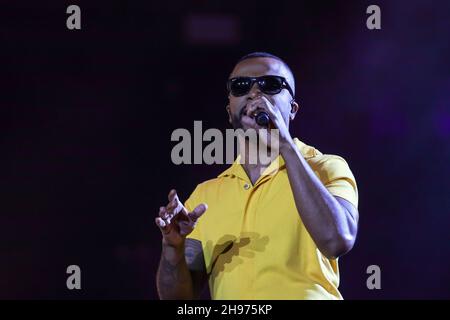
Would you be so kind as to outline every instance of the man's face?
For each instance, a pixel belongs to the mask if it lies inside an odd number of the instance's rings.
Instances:
[[[239,128],[246,130],[251,128],[256,129],[263,128],[256,123],[253,115],[246,113],[248,103],[263,96],[269,100],[275,108],[279,109],[285,122],[289,129],[289,120],[294,118],[297,108],[291,113],[291,102],[293,98],[287,89],[283,89],[280,93],[273,95],[265,94],[261,92],[256,82],[249,92],[243,96],[235,97],[230,93],[228,97],[230,102],[227,108],[229,115],[229,121],[235,130]],[[284,64],[276,59],[270,58],[263,57],[259,58],[252,58],[242,61],[235,66],[229,78],[240,77],[257,77],[267,75],[275,75],[284,77],[292,88],[294,87],[292,76],[288,69],[284,65]]]

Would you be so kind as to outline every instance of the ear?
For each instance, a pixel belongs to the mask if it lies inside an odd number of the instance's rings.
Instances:
[[[295,118],[297,111],[298,113],[299,107],[298,103],[294,100],[292,100],[291,103],[291,109],[289,117],[291,121]]]
[[[227,105],[226,108],[228,115],[228,120],[231,125],[232,123],[231,113],[229,105]]]

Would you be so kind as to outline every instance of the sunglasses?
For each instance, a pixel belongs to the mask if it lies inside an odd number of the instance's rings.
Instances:
[[[294,98],[293,90],[291,88],[284,77],[271,75],[265,75],[267,76],[255,77],[238,77],[232,78],[227,81],[227,89],[229,93],[236,97],[242,96],[248,93],[256,82],[261,92],[266,94],[273,95],[280,93],[283,89],[287,89],[293,98]]]

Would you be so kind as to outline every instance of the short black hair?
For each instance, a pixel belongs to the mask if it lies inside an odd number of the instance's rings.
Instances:
[[[289,66],[284,60],[277,56],[267,52],[253,52],[248,54],[247,54],[242,57],[238,60],[236,64],[237,64],[245,60],[253,58],[272,58],[277,60],[283,63],[283,64],[291,74],[293,82],[292,86],[291,86],[295,96],[295,78],[294,74]]]

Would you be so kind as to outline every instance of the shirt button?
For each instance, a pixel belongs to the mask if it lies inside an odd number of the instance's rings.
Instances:
[[[247,190],[250,188],[250,185],[247,183],[244,184],[244,189]]]

